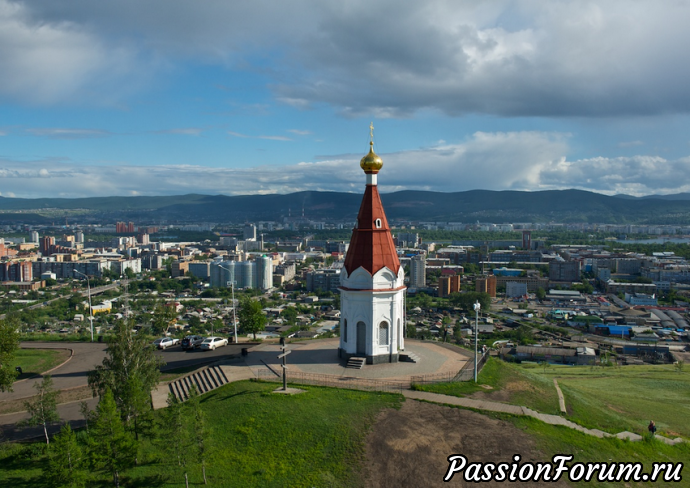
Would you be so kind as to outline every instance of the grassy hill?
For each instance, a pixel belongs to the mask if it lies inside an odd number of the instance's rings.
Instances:
[[[668,446],[653,439],[635,443],[613,439],[600,439],[563,427],[548,425],[531,418],[469,412],[459,415],[452,408],[425,404],[403,399],[400,395],[304,386],[306,393],[290,396],[273,394],[276,384],[243,381],[229,384],[200,397],[210,431],[207,445],[211,451],[207,466],[209,486],[230,487],[366,487],[368,470],[401,472],[408,486],[441,486],[447,455],[464,452],[473,461],[506,461],[518,453],[526,460],[548,460],[555,454],[573,454],[576,462],[597,461],[609,462],[635,461],[643,463],[645,472],[651,471],[651,462],[685,462],[690,456],[690,443]],[[43,474],[46,460],[42,443],[23,445],[3,445],[0,451],[0,486],[25,487],[47,487]],[[175,460],[164,454],[161,444],[145,440],[140,451],[139,465],[121,473],[122,486],[153,487],[184,486],[183,472]],[[538,397],[548,381],[531,381],[541,373],[492,360],[482,372],[481,383],[494,383],[495,393],[521,391],[523,401]],[[93,473],[88,486],[112,486],[112,480],[105,473]],[[199,465],[188,468],[191,485],[203,485]],[[395,425],[385,424],[385,417],[395,410],[410,410],[407,416],[396,415]],[[593,482],[587,485],[602,488],[621,485]],[[528,485],[537,487],[556,486],[547,482]],[[463,388],[487,391],[464,382]],[[433,457],[420,462],[422,454],[436,453]],[[624,486],[636,487],[649,486],[644,483],[631,483]],[[657,482],[654,486],[680,486],[676,484]],[[378,445],[369,443],[371,437],[382,439]],[[414,483],[420,479],[438,481],[433,483]],[[379,455],[371,455],[371,446],[378,448]]]

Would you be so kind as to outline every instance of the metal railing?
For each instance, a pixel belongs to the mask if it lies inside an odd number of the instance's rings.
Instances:
[[[311,385],[360,390],[369,391],[376,391],[400,393],[404,390],[409,389],[410,383],[408,382],[383,380],[352,377],[345,377],[332,375],[313,373],[309,373],[292,371],[287,373],[287,379],[288,383],[302,385]],[[256,378],[260,380],[278,383],[282,382],[282,377],[277,377],[273,372],[265,370],[259,370]]]
[[[411,383],[420,385],[425,384],[430,384],[448,382],[453,382],[470,381],[474,379],[474,362],[472,357],[472,361],[468,360],[463,367],[456,373],[441,373],[425,375],[417,375],[411,377]],[[478,373],[481,371],[489,356],[488,350],[487,352],[480,356],[478,360],[477,367]]]
[[[402,393],[403,390],[409,389],[412,384],[428,384],[448,382],[469,381],[473,380],[474,366],[473,361],[468,361],[461,370],[456,373],[451,372],[411,376],[409,381],[401,381],[339,376],[315,373],[309,373],[298,371],[289,371],[287,375],[287,382],[292,384],[311,385],[370,391],[378,391]],[[257,375],[257,379],[270,382],[281,383],[283,378],[272,370],[266,370],[260,369]],[[478,359],[478,373],[481,371],[489,356],[488,351]]]

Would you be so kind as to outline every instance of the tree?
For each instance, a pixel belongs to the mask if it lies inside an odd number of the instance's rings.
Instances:
[[[190,331],[194,333],[198,333],[201,332],[201,328],[202,324],[200,317],[194,315],[189,318],[189,319],[188,323],[190,327]]]
[[[257,332],[264,330],[266,321],[266,316],[263,314],[260,302],[257,301],[245,296],[240,301],[239,319],[240,325],[245,332],[253,334],[255,340]]]
[[[89,421],[92,417],[92,413],[89,408],[88,403],[85,401],[81,401],[80,404],[80,412],[84,418],[85,422],[86,431],[88,434],[89,430]]]
[[[199,395],[195,385],[191,385],[190,398],[188,402],[192,414],[191,429],[191,437],[194,454],[193,458],[198,460],[201,465],[204,484],[207,484],[206,471],[206,461],[208,456],[207,431],[204,413],[200,406]]]
[[[94,466],[112,474],[114,487],[119,487],[119,472],[134,464],[136,457],[136,446],[133,437],[126,431],[112,393],[108,388],[102,395],[93,418],[89,441],[89,452]]]
[[[15,317],[9,317],[4,319],[0,320],[0,392],[7,391],[12,391],[12,386],[18,374],[12,366],[14,362],[15,353],[19,345],[19,334],[17,330],[19,326],[19,320]]]
[[[169,305],[159,304],[155,307],[152,322],[152,332],[156,335],[162,334],[167,331],[169,327],[177,316],[177,313],[174,304]]]
[[[462,335],[461,324],[458,322],[456,322],[453,332],[453,335],[456,340],[456,342],[460,343],[463,339]]]
[[[102,363],[89,373],[88,382],[94,393],[102,397],[106,390],[110,392],[127,426],[139,436],[139,425],[136,418],[151,410],[150,397],[151,392],[156,386],[160,376],[160,367],[165,364],[161,358],[155,355],[154,350],[143,335],[134,334],[132,330],[132,324],[121,320],[115,327],[115,334],[109,341],[105,357]]]
[[[432,298],[425,293],[423,292],[419,292],[416,297],[417,301],[419,304],[421,308],[430,308],[432,304]]]
[[[50,375],[45,375],[40,383],[35,383],[34,387],[37,391],[36,397],[32,400],[24,402],[25,407],[30,417],[21,423],[22,426],[42,426],[43,428],[47,446],[50,442],[47,430],[47,426],[52,423],[59,421],[60,419],[57,409],[57,401],[58,391],[53,390],[53,383]]]
[[[297,312],[296,308],[291,306],[287,306],[282,310],[281,315],[285,321],[289,325],[295,325],[297,317]]]
[[[78,443],[76,436],[69,423],[66,423],[58,434],[54,438],[53,444],[48,452],[48,465],[45,474],[47,479],[51,482],[53,486],[71,488],[81,487],[85,486],[87,479],[86,460],[81,448]]]
[[[475,292],[465,292],[463,293],[452,293],[449,297],[450,301],[456,306],[468,310],[473,310],[473,304],[477,301],[479,301],[482,311],[490,311],[491,298],[487,293]]]
[[[169,393],[168,400],[168,407],[163,410],[160,418],[158,434],[158,438],[163,451],[167,454],[169,458],[176,460],[184,475],[185,482],[188,486],[187,463],[192,457],[191,446],[192,448],[192,440],[185,412],[185,405],[178,400],[172,393]]]
[[[536,291],[536,297],[538,300],[542,300],[546,297],[546,293],[544,289],[541,287],[539,287]]]

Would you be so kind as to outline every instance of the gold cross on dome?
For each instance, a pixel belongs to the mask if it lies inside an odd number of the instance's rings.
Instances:
[[[372,121],[369,126],[370,132],[371,141],[373,142],[373,134],[374,128],[373,121]]]

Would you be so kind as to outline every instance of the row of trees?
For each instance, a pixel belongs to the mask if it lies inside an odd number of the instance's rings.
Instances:
[[[80,440],[68,422],[54,438],[52,444],[48,446],[45,476],[54,486],[81,487],[90,485],[91,472],[104,472],[112,476],[112,485],[119,488],[122,471],[139,464],[140,440],[128,427],[112,392],[108,388],[101,397],[95,412],[87,412],[87,430]],[[189,484],[188,471],[199,464],[205,485],[207,484],[206,467],[209,453],[206,422],[196,390],[192,388],[190,400],[183,404],[171,396],[169,400],[169,407],[163,411],[158,421],[149,423],[146,430],[147,436],[163,455],[162,459],[173,460],[188,488]]]
[[[104,472],[112,476],[113,486],[120,486],[120,472],[139,463],[142,442],[152,442],[164,455],[163,459],[174,459],[188,484],[187,470],[196,464],[200,464],[205,484],[207,451],[205,421],[196,390],[192,389],[191,400],[182,405],[173,397],[169,396],[169,406],[156,421],[151,405],[150,396],[160,377],[160,368],[164,363],[154,352],[147,339],[132,332],[133,324],[120,321],[115,328],[115,333],[109,341],[104,361],[89,374],[88,383],[99,400],[96,410],[92,412],[82,403],[82,412],[86,420],[86,432],[79,438],[67,423],[51,444],[47,429],[49,424],[59,421],[57,410],[57,391],[53,390],[51,377],[47,375],[36,385],[37,395],[25,405],[31,417],[23,424],[43,426],[47,448],[46,476],[57,486],[87,486],[91,472]]]

